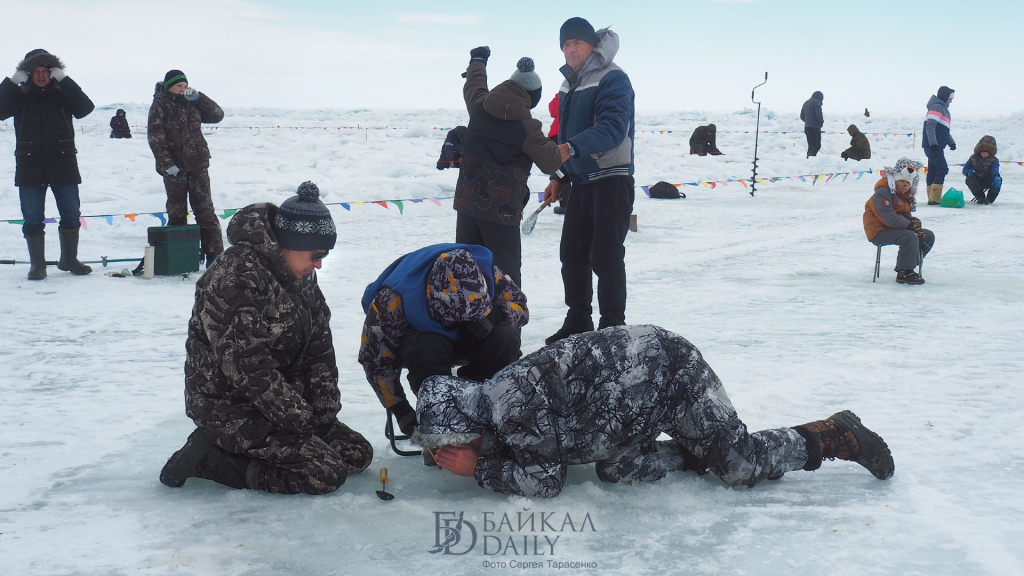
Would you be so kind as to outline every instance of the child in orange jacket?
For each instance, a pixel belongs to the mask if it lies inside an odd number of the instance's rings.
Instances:
[[[867,239],[875,245],[894,244],[899,246],[896,269],[898,283],[909,284],[924,284],[924,279],[914,270],[934,245],[934,232],[921,228],[921,220],[910,215],[916,208],[916,192],[921,163],[903,157],[893,167],[885,169],[883,177],[875,184],[873,196],[866,202],[863,222]]]

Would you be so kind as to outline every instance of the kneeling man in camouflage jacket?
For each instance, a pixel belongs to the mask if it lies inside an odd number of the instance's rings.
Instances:
[[[332,492],[344,483],[348,475],[362,472],[372,461],[372,445],[336,418],[340,409],[337,368],[330,327],[330,311],[315,278],[322,259],[335,244],[337,235],[333,220],[315,185],[307,181],[279,207],[269,203],[253,204],[237,212],[227,228],[231,245],[197,283],[196,300],[188,330],[185,393],[186,413],[198,425],[182,449],[173,454],[161,472],[160,479],[166,485],[180,488],[189,477],[205,478],[230,487],[255,489],[269,492],[320,494]]]

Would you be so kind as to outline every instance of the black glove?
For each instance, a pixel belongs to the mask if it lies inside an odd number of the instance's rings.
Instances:
[[[409,404],[407,400],[404,399],[393,405],[390,409],[398,421],[398,425],[402,433],[406,435],[412,434],[415,429],[417,424],[416,417],[416,413]]]
[[[493,329],[493,325],[487,317],[483,317],[474,321],[461,323],[457,324],[460,335],[464,338],[471,341],[477,341],[485,339],[489,335]]]
[[[951,151],[955,151],[956,149],[956,145],[955,143],[951,143],[949,144],[949,148]]]
[[[933,145],[930,146],[931,151],[934,153],[938,153],[940,149],[939,149],[938,145],[933,144]]]
[[[485,66],[490,55],[490,51],[489,47],[485,46],[481,46],[476,48],[475,48],[470,51],[471,58],[471,62],[475,60],[481,60]]]

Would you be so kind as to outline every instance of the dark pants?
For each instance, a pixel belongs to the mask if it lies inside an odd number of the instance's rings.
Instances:
[[[984,180],[976,175],[971,175],[966,178],[966,184],[972,193],[979,202],[983,201],[990,204],[994,202],[1001,189],[993,186],[992,178],[989,174]]]
[[[187,223],[188,205],[190,205],[200,227],[201,251],[205,254],[219,254],[224,251],[220,222],[215,212],[208,172],[206,168],[195,170],[181,171],[175,176],[164,175],[164,183],[167,195],[166,209],[168,214],[168,225],[183,225]]]
[[[808,146],[807,153],[807,157],[816,156],[821,147],[821,132],[820,128],[816,127],[805,126],[805,134]]]
[[[584,330],[593,329],[592,312],[593,287],[592,273],[598,276],[598,302],[601,316],[599,328],[625,324],[626,292],[625,254],[624,241],[628,232],[634,199],[634,179],[630,177],[611,177],[587,184],[573,185],[566,210],[560,245],[561,270],[565,294],[565,303],[569,308],[565,322],[566,327]]]
[[[44,232],[46,185],[39,186],[19,186],[19,193],[22,213],[24,221],[22,228],[24,236],[35,236]],[[78,184],[53,184],[48,187],[53,191],[60,217],[59,228],[70,230],[80,228],[80,201]]]
[[[332,423],[320,425],[311,435],[274,431],[245,451],[244,455],[252,459],[247,467],[246,483],[249,488],[275,493],[288,493],[323,494],[332,492],[344,483],[348,475],[361,473],[371,463],[373,452],[371,444],[361,435],[336,419]]]
[[[894,229],[886,228],[877,234],[871,241],[874,245],[879,246],[886,244],[894,244],[899,246],[896,266],[902,269],[913,271],[934,245],[935,237],[932,231],[923,228],[926,237],[922,240],[910,229]]]
[[[931,146],[923,148],[928,159],[926,179],[926,184],[930,186],[934,184],[943,184],[945,176],[949,173],[948,165],[944,156],[944,148],[940,148],[933,152]]]
[[[492,252],[494,265],[510,276],[518,287],[522,288],[521,275],[522,250],[520,230],[518,226],[507,226],[479,218],[458,211],[456,227],[456,243],[476,244],[484,246]]]
[[[414,394],[418,394],[419,387],[427,377],[438,375],[451,375],[451,368],[458,362],[465,361],[456,374],[461,378],[478,381],[486,380],[521,356],[520,337],[516,329],[506,323],[498,323],[485,339],[477,341],[462,340],[453,341],[437,333],[413,331],[406,336],[399,348],[399,357],[402,367],[408,368],[408,381]]]

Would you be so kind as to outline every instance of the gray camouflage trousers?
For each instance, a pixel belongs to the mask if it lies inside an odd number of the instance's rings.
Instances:
[[[304,494],[326,494],[338,489],[350,474],[358,474],[367,468],[372,460],[373,452],[372,447],[363,436],[339,421],[316,428],[315,434],[307,436],[279,431],[272,432],[263,439],[246,450],[244,454],[252,458],[246,472],[246,484],[251,488],[273,493]]]
[[[216,214],[212,198],[211,185],[207,167],[194,170],[181,171],[175,176],[164,175],[163,179],[167,196],[166,209],[168,216],[168,225],[183,225],[187,223],[188,206],[190,205],[200,227],[201,243],[201,251],[205,254],[219,254],[224,251],[220,220]]]

